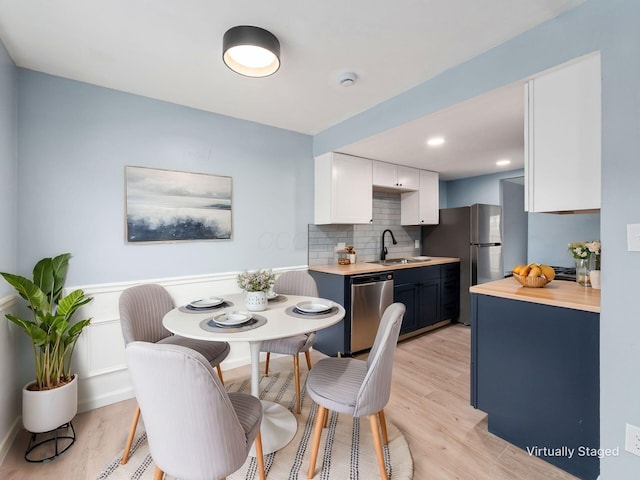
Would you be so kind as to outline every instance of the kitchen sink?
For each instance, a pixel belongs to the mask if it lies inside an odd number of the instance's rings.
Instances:
[[[397,258],[381,260],[366,262],[379,265],[391,266],[404,264],[417,263],[424,263],[432,259],[429,257],[410,257],[406,258]]]

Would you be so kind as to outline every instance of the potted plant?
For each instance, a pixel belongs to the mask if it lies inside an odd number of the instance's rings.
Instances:
[[[84,328],[90,323],[90,319],[80,320],[72,324],[71,319],[78,309],[92,300],[80,288],[64,296],[63,289],[66,278],[70,254],[66,253],[55,257],[41,259],[33,268],[33,280],[10,273],[0,272],[6,281],[13,286],[20,296],[28,302],[28,307],[32,314],[32,318],[23,318],[7,313],[6,318],[18,326],[29,336],[33,349],[35,364],[35,381],[28,383],[23,389],[23,424],[25,429],[33,433],[39,433],[51,431],[69,422],[77,414],[77,375],[71,375],[71,359],[79,336]]]
[[[266,309],[268,300],[266,293],[275,283],[275,274],[270,270],[258,270],[253,272],[245,271],[240,273],[237,277],[238,286],[247,292],[245,299],[245,305],[248,310],[253,311],[261,311]]]

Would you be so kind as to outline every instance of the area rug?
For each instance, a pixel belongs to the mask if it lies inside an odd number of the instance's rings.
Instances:
[[[368,418],[356,419],[333,412],[330,417],[328,427],[324,429],[314,478],[320,480],[371,480],[380,478]],[[283,449],[265,456],[265,468],[268,480],[287,480],[306,479],[316,415],[318,406],[306,395],[306,370],[301,375],[302,389],[302,411],[298,417],[298,430],[292,441]],[[143,431],[134,441],[130,458],[126,465],[121,465],[122,451],[107,465],[97,480],[152,480],[155,466],[149,452],[146,436]],[[389,445],[384,447],[384,456],[389,478],[396,480],[411,480],[413,476],[413,462],[407,442],[401,432],[387,419]],[[294,411],[295,407],[295,380],[292,372],[271,372],[269,377],[262,376],[260,382],[261,399],[279,403]],[[255,459],[250,456],[240,470],[228,476],[226,480],[253,480],[258,478]],[[228,392],[250,392],[250,378],[226,385]],[[171,476],[165,474],[165,480],[174,480]]]

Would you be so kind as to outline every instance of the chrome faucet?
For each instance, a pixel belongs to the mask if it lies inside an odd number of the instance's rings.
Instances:
[[[388,251],[386,247],[385,246],[385,235],[388,231],[391,236],[393,245],[397,244],[397,242],[391,230],[387,229],[383,231],[382,236],[382,245],[381,256],[381,260],[385,260],[388,253]]]

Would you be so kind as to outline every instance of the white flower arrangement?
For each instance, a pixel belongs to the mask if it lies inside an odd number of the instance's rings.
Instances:
[[[598,270],[600,269],[601,249],[601,243],[598,239],[590,242],[585,242],[585,246],[589,251],[589,255],[593,257],[595,261],[595,269]]]
[[[573,242],[569,243],[568,247],[573,256],[574,259],[588,259],[590,254],[589,250],[583,242]]]
[[[574,259],[583,259],[587,260],[593,257],[595,261],[595,269],[600,270],[601,248],[601,243],[598,239],[593,241],[581,242],[575,242],[569,243],[568,247]]]
[[[237,279],[238,286],[245,291],[250,292],[267,291],[275,284],[275,274],[270,270],[258,270],[253,272],[245,271],[238,274]]]

